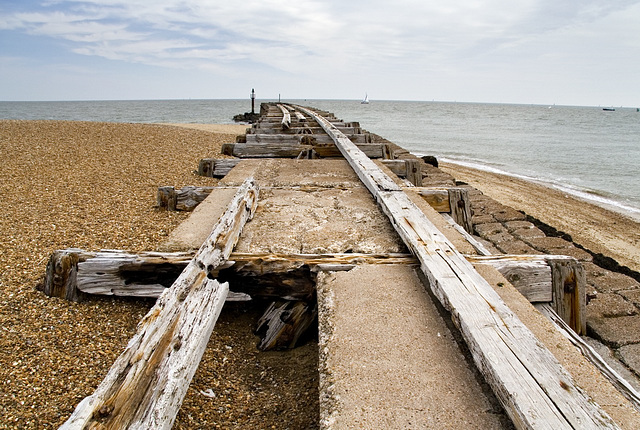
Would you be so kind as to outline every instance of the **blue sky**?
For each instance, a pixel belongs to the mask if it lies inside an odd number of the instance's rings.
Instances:
[[[640,0],[385,0],[244,0],[240,2],[213,0],[3,0],[0,4],[0,100],[44,100],[245,98],[253,87],[260,98],[335,99],[359,99],[367,92],[371,99],[422,100],[620,106],[640,106]]]

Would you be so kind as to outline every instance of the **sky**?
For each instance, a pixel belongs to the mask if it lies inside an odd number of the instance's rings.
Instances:
[[[640,107],[640,0],[240,0],[0,0],[0,101],[38,100],[233,99],[244,99],[254,87],[260,99],[345,99],[398,100],[445,101]]]

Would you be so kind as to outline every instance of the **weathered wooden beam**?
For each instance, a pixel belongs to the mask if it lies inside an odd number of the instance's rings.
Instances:
[[[317,318],[317,302],[308,303],[303,301],[293,301],[279,300],[271,303],[258,321],[256,332],[262,338],[258,345],[258,349],[265,351],[277,349],[287,349],[295,347],[301,336],[307,331]]]
[[[463,227],[467,232],[472,233],[473,231],[472,216],[471,205],[467,189],[461,188],[449,188],[448,190],[450,207],[451,209],[450,213],[455,222]]]
[[[321,134],[249,134],[241,136],[236,143],[291,143],[315,145],[320,144],[329,144],[333,146],[333,141],[330,137],[323,133]],[[367,132],[362,134],[352,134],[347,136],[353,143],[372,143],[371,135]]]
[[[422,187],[422,177],[421,160],[407,159],[396,159],[394,160],[382,160],[383,164],[390,169],[393,173],[402,178],[405,178],[416,187]]]
[[[252,215],[257,205],[258,188],[253,180],[248,180],[240,188],[224,215],[220,219],[205,242],[174,284],[164,292],[139,325],[136,333],[94,393],[80,402],[71,416],[63,425],[61,429],[78,429],[95,428],[112,429],[135,428],[171,428],[191,380],[197,368],[228,292],[228,285],[209,278],[208,274],[227,259],[237,241],[243,226]]]
[[[582,391],[556,359],[507,306],[487,282],[401,190],[373,163],[366,160],[364,155],[340,132],[318,116],[314,117],[334,139],[344,156],[379,203],[404,241],[421,262],[421,268],[432,291],[451,315],[467,344],[475,362],[517,428],[545,428],[564,429],[587,428],[618,428],[611,418]],[[312,112],[298,106],[301,111],[313,116]]]
[[[237,159],[222,159],[206,158],[200,160],[198,169],[198,173],[200,176],[221,178],[227,175],[231,169],[237,165],[241,160]]]
[[[157,193],[157,205],[159,208],[173,211],[192,211],[210,194],[215,187],[208,187],[186,186],[178,190],[170,186],[165,186],[163,187],[159,187]]]
[[[313,149],[320,157],[341,157],[340,151],[333,145],[307,145],[294,142],[247,142],[245,143],[227,143],[222,146],[222,153],[228,155],[240,158],[296,158],[303,151]],[[358,144],[357,146],[371,158],[382,158],[384,151],[383,145],[372,143],[367,144]]]
[[[137,254],[121,250],[107,250],[91,252],[73,248],[54,252],[49,259],[46,278],[42,288],[46,295],[76,301],[87,295],[111,295],[127,297],[159,297],[166,288],[172,285],[193,257],[194,253],[173,253],[145,252]],[[252,297],[268,297],[292,300],[306,300],[314,294],[315,285],[311,278],[310,272],[333,270],[349,270],[357,264],[403,264],[418,265],[417,261],[411,254],[366,254],[356,253],[334,254],[280,254],[258,253],[232,253],[225,265],[219,268],[214,274],[221,281],[229,282],[234,293],[246,294]]]
[[[281,104],[276,105],[279,107],[282,113],[282,120],[281,122],[282,130],[287,130],[290,128],[291,124],[291,117],[289,112],[287,108]]]
[[[577,347],[588,360],[600,371],[602,375],[614,385],[618,391],[624,395],[633,405],[638,410],[640,410],[640,394],[617,372],[579,335],[556,313],[552,306],[548,304],[539,303],[534,306],[552,322],[555,324],[560,333],[568,339],[573,345]]]
[[[260,123],[256,127],[249,130],[249,134],[282,134],[283,132],[282,127],[274,127],[268,124]],[[314,134],[321,134],[323,130],[322,128],[311,125],[303,125],[299,126],[291,126],[286,133],[295,134],[299,134],[306,130]],[[363,132],[362,128],[358,127],[351,127],[346,125],[344,126],[337,126],[345,135],[362,134]]]
[[[459,187],[416,187],[409,190],[416,192],[421,196],[437,211],[443,213],[449,213],[456,223],[463,227],[463,229],[469,233],[473,233],[473,225],[471,221],[472,214],[470,200],[467,189]]]

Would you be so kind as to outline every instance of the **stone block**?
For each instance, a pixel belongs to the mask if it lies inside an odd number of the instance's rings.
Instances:
[[[509,241],[505,241],[496,244],[496,247],[502,252],[506,254],[539,254],[539,252],[523,242],[514,238],[514,240]]]
[[[528,221],[516,220],[518,221],[509,221],[504,223],[505,227],[511,232],[522,229],[531,229],[535,227],[534,224]]]
[[[513,236],[522,240],[542,238],[545,237],[544,232],[539,229],[535,227],[530,228],[523,228],[512,231]]]
[[[632,344],[621,347],[619,350],[618,348],[618,353],[622,361],[632,370],[638,375],[640,375],[640,344]]]
[[[595,288],[598,292],[607,293],[640,289],[640,284],[634,279],[620,273],[610,271],[599,267],[592,263],[585,263],[584,266],[587,272],[587,283]]]
[[[495,223],[484,224],[480,224],[474,225],[475,233],[484,238],[488,238],[494,235],[504,233],[508,233],[506,228],[500,223],[494,222]]]
[[[593,256],[587,252],[581,249],[573,246],[566,248],[557,248],[549,249],[547,253],[554,255],[564,255],[572,257],[579,261],[584,263],[593,261]]]
[[[640,308],[640,288],[637,289],[621,291],[617,293],[623,296],[623,297],[632,303],[637,307]]]
[[[640,343],[640,315],[634,315],[612,318],[598,317],[587,321],[588,334],[593,337],[600,340],[609,346],[615,348],[631,344]]]
[[[636,307],[619,294],[610,293],[608,294],[599,294],[593,299],[589,303],[586,308],[587,310],[587,320],[598,318],[606,318],[628,316],[638,314]]]
[[[472,216],[472,223],[474,226],[478,224],[483,224],[496,223],[496,221],[493,215],[489,214],[481,215],[476,215],[475,212]]]
[[[502,206],[502,208],[493,214],[497,221],[501,222],[505,222],[521,220],[525,220],[526,216],[522,213],[512,208],[506,206]]]
[[[527,239],[526,243],[534,248],[539,250],[542,252],[549,252],[554,249],[559,249],[573,247],[571,243],[561,238],[557,237],[543,237],[539,238],[535,238]]]
[[[504,242],[510,242],[516,240],[513,236],[512,236],[505,230],[506,231],[495,234],[490,235],[485,237],[486,239],[495,244],[498,244]]]

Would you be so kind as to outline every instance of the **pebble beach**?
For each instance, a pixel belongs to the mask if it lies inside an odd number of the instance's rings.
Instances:
[[[92,298],[79,304],[45,296],[35,288],[44,276],[47,260],[54,250],[74,247],[88,250],[123,249],[135,252],[156,250],[188,213],[160,211],[155,205],[158,186],[215,185],[217,180],[198,176],[195,171],[201,158],[220,157],[221,144],[233,141],[246,127],[236,125],[103,123],[99,122],[1,120],[0,125],[0,152],[4,157],[0,172],[0,185],[5,215],[0,219],[4,239],[1,253],[0,298],[0,406],[3,411],[0,428],[58,428],[69,416],[78,403],[92,393],[134,333],[137,324],[154,303],[148,299]],[[292,351],[260,353],[256,347],[258,338],[251,333],[260,309],[252,305],[230,303],[225,307],[173,428],[316,428],[318,421],[318,343],[311,342]],[[635,271],[640,269],[640,230],[636,220],[575,199],[545,187],[453,165],[443,165],[443,170],[479,189],[489,197],[524,212],[571,235],[574,241],[595,252],[602,252]],[[640,306],[640,300],[627,299],[631,310],[615,318],[638,318],[636,308]],[[614,300],[614,294],[602,294]]]
[[[47,297],[35,288],[44,275],[48,257],[54,250],[75,247],[89,250],[120,249],[135,251],[154,250],[188,214],[162,211],[155,208],[158,186],[215,185],[216,179],[199,177],[195,172],[201,158],[219,156],[222,143],[234,141],[242,126],[217,126],[213,131],[163,125],[86,122],[0,120],[0,150],[3,160],[0,169],[0,186],[4,212],[0,225],[4,237],[1,256],[0,295],[0,397],[0,428],[42,429],[59,427],[70,415],[79,401],[93,392],[135,331],[137,323],[153,305],[153,301],[116,298],[99,298],[77,303]],[[282,352],[258,353],[252,327],[257,310],[248,306],[227,305],[219,320],[202,363],[192,383],[174,428],[312,428],[317,421],[317,347],[312,343],[284,356]]]

